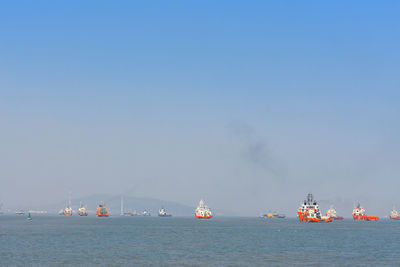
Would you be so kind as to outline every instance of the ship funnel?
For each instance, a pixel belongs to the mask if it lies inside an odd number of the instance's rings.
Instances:
[[[312,203],[314,200],[312,193],[309,193],[307,196],[307,201],[308,203]]]

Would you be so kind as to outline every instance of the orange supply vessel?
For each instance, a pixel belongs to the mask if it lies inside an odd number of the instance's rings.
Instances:
[[[378,221],[379,219],[379,217],[377,216],[368,216],[365,214],[365,210],[358,202],[358,205],[354,208],[352,213],[353,217],[354,220],[359,221]]]
[[[332,218],[330,218],[326,216],[322,216],[320,211],[319,206],[311,193],[309,193],[306,200],[304,200],[303,204],[299,207],[298,212],[298,216],[300,221],[303,222],[332,222]]]
[[[109,213],[103,201],[101,201],[96,211],[96,215],[99,217],[108,217],[109,215]]]
[[[199,219],[209,219],[213,217],[212,213],[209,207],[205,205],[204,201],[202,200],[200,200],[199,204],[195,211],[195,217]]]

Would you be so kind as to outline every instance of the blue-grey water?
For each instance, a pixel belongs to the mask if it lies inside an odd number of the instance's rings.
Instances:
[[[0,266],[86,266],[90,265],[109,266],[168,266],[287,266],[291,265],[304,266],[363,266],[367,265],[400,266],[400,221],[382,220],[378,222],[355,222],[349,219],[325,224],[300,223],[295,219],[236,218],[216,217],[210,220],[198,220],[193,218],[125,217],[115,217],[103,218],[70,216],[72,217],[34,215],[31,222],[27,221],[25,216],[2,215],[0,219]]]

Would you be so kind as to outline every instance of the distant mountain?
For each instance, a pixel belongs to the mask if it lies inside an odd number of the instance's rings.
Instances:
[[[195,207],[185,205],[171,201],[166,201],[158,199],[142,197],[123,196],[124,202],[124,212],[130,212],[134,211],[141,213],[145,210],[149,211],[154,216],[158,215],[158,210],[163,206],[167,211],[167,212],[175,216],[193,216]],[[89,211],[89,214],[94,214],[99,202],[103,200],[109,211],[111,216],[120,215],[121,195],[94,194],[96,195],[73,199],[71,201],[73,210],[77,210],[81,201]],[[40,210],[46,210],[50,213],[56,213],[66,205],[66,201],[41,207]],[[216,215],[234,215],[233,212],[217,210],[212,209]]]

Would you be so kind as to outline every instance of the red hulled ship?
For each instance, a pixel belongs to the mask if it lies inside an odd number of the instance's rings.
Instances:
[[[377,216],[368,216],[365,214],[365,210],[358,202],[358,205],[354,208],[352,213],[353,217],[354,220],[361,221],[378,221],[379,219],[379,217]]]

